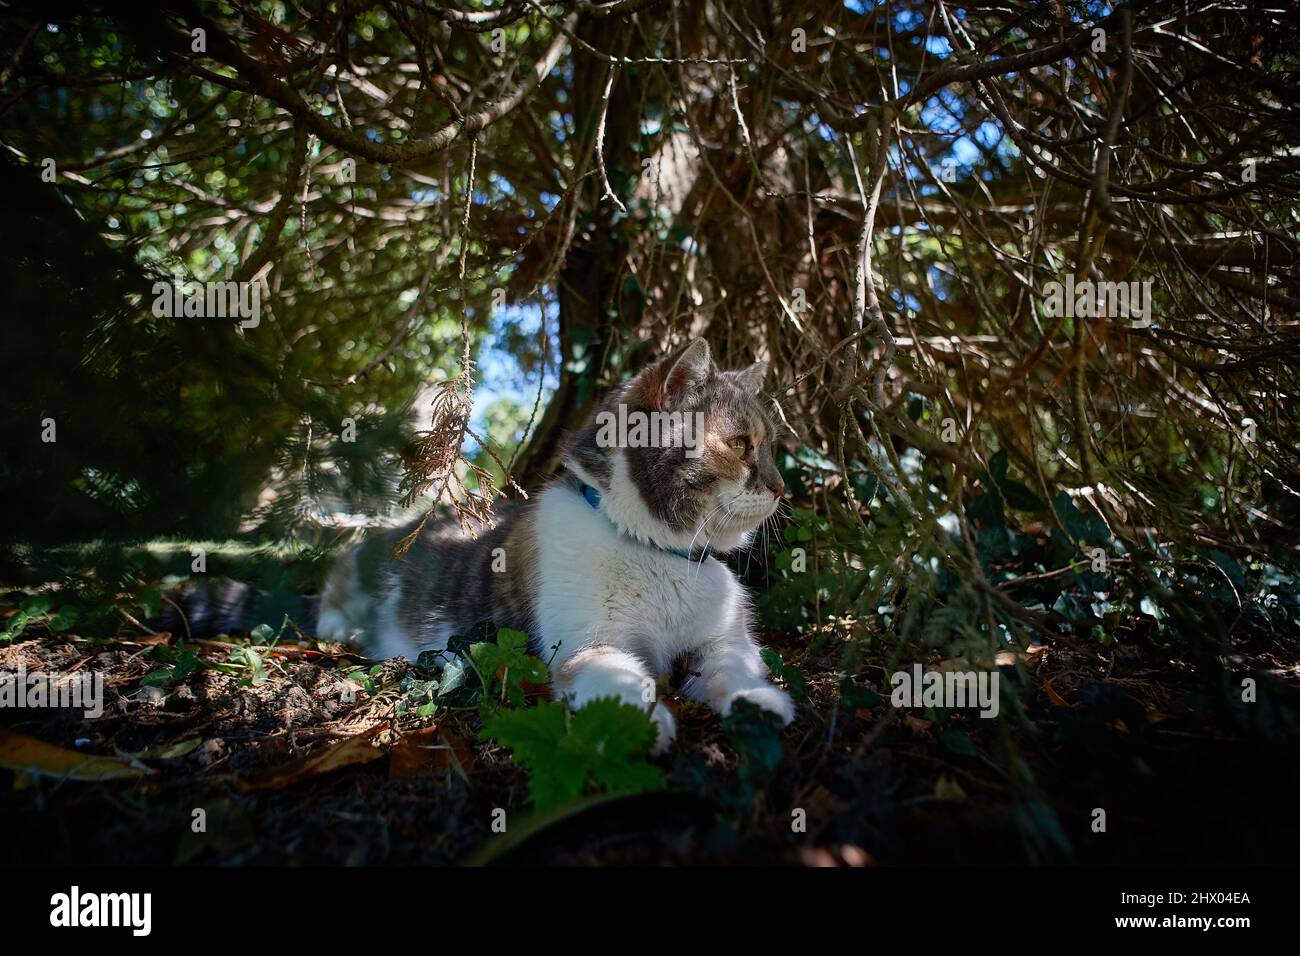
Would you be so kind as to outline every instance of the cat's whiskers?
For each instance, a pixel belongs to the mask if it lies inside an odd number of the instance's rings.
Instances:
[[[728,502],[724,500],[717,503],[704,517],[700,522],[686,550],[688,563],[688,582],[689,580],[689,571],[692,560],[690,556],[693,552],[696,539],[708,527],[708,523],[717,512],[726,506]],[[706,535],[705,542],[705,549],[712,544],[712,535]],[[702,551],[698,564],[701,568],[705,559],[705,555]]]

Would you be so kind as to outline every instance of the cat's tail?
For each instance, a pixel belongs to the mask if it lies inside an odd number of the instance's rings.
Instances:
[[[168,592],[158,615],[146,622],[153,630],[168,631],[177,636],[207,637],[247,633],[263,623],[279,634],[286,618],[303,633],[316,634],[320,597],[264,591],[239,581],[219,580],[188,585]]]

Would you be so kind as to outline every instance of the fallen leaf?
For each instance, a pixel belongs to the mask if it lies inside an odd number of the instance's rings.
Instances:
[[[935,797],[944,801],[963,801],[967,799],[967,795],[958,782],[946,775],[941,775],[936,784],[934,792]]]
[[[915,717],[909,714],[904,714],[903,719],[904,723],[914,734],[922,736],[927,735],[932,722],[922,718]]]
[[[46,743],[40,740],[15,733],[0,731],[0,766],[12,770],[64,779],[91,781],[140,778],[155,772],[151,769],[134,761],[88,754]]]
[[[200,737],[194,737],[167,745],[160,745],[148,748],[134,756],[146,759],[167,760],[174,759],[187,755],[197,749],[204,740]]]
[[[393,781],[428,775],[437,775],[452,769],[464,775],[472,768],[474,761],[473,751],[464,739],[440,727],[434,726],[402,737],[390,751],[389,780]]]
[[[384,755],[383,751],[372,745],[373,739],[384,729],[382,724],[357,735],[332,744],[314,753],[249,778],[237,778],[236,787],[242,792],[261,790],[278,790],[345,767],[363,764],[379,759]]]
[[[1050,679],[1044,678],[1043,683],[1043,687],[1050,702],[1056,706],[1061,707],[1070,707],[1068,703],[1054,688],[1051,683]]]

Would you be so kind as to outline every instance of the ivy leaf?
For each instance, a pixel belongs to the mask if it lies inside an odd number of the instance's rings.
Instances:
[[[769,785],[784,754],[781,738],[781,722],[779,718],[746,700],[739,700],[722,723],[730,741],[740,759],[740,763],[731,779],[723,790],[722,799],[725,804],[734,808],[747,808],[752,806],[754,799]]]
[[[781,656],[776,652],[765,648],[761,650],[760,655],[767,667],[771,676],[775,681],[781,678],[783,670],[783,662]]]
[[[158,616],[162,607],[163,599],[162,591],[156,587],[151,587],[144,590],[139,596],[137,600],[146,617],[151,618]]]
[[[1217,549],[1209,551],[1209,557],[1224,573],[1238,590],[1245,588],[1246,584],[1245,576],[1240,564],[1231,556]]]
[[[1097,515],[1083,512],[1077,508],[1068,492],[1061,490],[1053,501],[1053,509],[1060,523],[1075,541],[1086,541],[1092,543],[1106,542],[1110,540],[1110,534],[1105,524]]]
[[[977,756],[977,750],[972,740],[965,732],[957,730],[950,730],[940,734],[940,739],[943,745],[953,752],[965,756]]]
[[[470,670],[469,665],[461,656],[455,656],[444,666],[437,692],[438,696],[445,696],[452,693],[463,685]]]
[[[989,472],[992,478],[997,484],[1001,485],[1006,478],[1009,462],[1008,454],[1005,450],[1000,449],[989,459]]]
[[[799,668],[787,665],[783,667],[783,678],[787,688],[795,699],[801,701],[808,701],[807,685],[805,677]]]
[[[477,668],[487,681],[501,679],[506,697],[514,706],[522,706],[525,697],[522,685],[526,683],[543,684],[549,680],[549,672],[545,663],[527,653],[527,634],[504,627],[498,631],[496,644],[484,642],[471,645],[470,654]]]
[[[875,691],[857,686],[850,677],[844,677],[840,685],[840,700],[844,707],[850,710],[865,709],[875,707],[881,703],[881,697]]]
[[[989,459],[989,470],[984,482],[990,494],[995,486],[1005,504],[1012,509],[1033,512],[1045,511],[1048,505],[1030,490],[1027,486],[1008,477],[1009,458],[1005,450],[999,450]],[[993,520],[989,524],[1000,524],[1001,520]],[[992,514],[990,510],[985,516],[991,518]],[[990,503],[986,506],[991,509]]]
[[[1008,506],[1017,510],[1032,512],[1039,512],[1047,510],[1047,504],[1026,486],[1013,480],[1008,479],[999,483],[1000,488]]]
[[[1004,509],[1002,499],[995,491],[987,491],[966,502],[965,507],[968,518],[983,527],[1005,527]]]
[[[182,642],[174,664],[173,679],[180,683],[197,671],[201,664],[201,660],[195,652],[185,648]]]

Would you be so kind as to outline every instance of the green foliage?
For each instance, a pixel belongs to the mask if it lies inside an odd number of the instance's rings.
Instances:
[[[575,799],[589,791],[638,793],[661,788],[663,773],[646,759],[656,739],[656,728],[645,712],[634,706],[611,698],[591,701],[575,712],[562,701],[546,701],[524,710],[502,710],[485,717],[483,735],[512,749],[516,760],[528,768],[530,795],[535,809],[543,811]]]
[[[349,669],[342,676],[346,680],[360,684],[363,692],[372,697],[377,696],[379,689],[375,682],[375,678],[379,677],[383,670],[383,664],[374,664],[367,668],[358,666]]]
[[[513,750],[515,759],[528,769],[530,794],[535,809],[542,812],[592,792],[637,793],[661,787],[663,774],[646,759],[656,739],[657,728],[643,710],[611,699],[591,702],[574,712],[562,701],[544,700],[526,707],[528,685],[542,685],[550,679],[547,664],[527,653],[527,634],[500,627],[492,640],[451,642],[466,652],[464,657],[455,651],[440,656],[448,660],[437,680],[412,681],[409,693],[423,696],[425,709],[418,716],[432,715],[435,706],[477,706],[484,726],[481,735]],[[431,666],[437,662],[421,658],[420,664]]]
[[[784,683],[795,700],[808,702],[807,684],[804,675],[800,669],[792,665],[785,664],[781,656],[777,653],[769,649],[762,649],[761,655],[773,679]]]
[[[470,646],[470,654],[485,689],[485,701],[497,699],[517,707],[523,705],[525,693],[523,683],[543,684],[549,679],[548,667],[541,661],[527,654],[527,634],[502,627],[497,633],[495,643],[478,643]]]
[[[250,686],[259,686],[265,683],[269,678],[264,657],[260,650],[251,645],[241,645],[230,652],[229,659],[231,664],[247,670],[247,675],[244,679]]]
[[[722,724],[730,745],[738,758],[734,769],[722,770],[713,765],[700,753],[679,753],[672,773],[675,783],[693,790],[720,810],[718,820],[710,840],[718,849],[734,849],[753,822],[755,805],[770,786],[785,755],[779,718],[748,701],[737,702]]]
[[[140,686],[165,686],[183,682],[199,670],[203,664],[197,653],[187,646],[183,639],[178,639],[174,646],[163,644],[156,645],[151,652],[153,659],[165,665],[144,676],[140,682]]]
[[[366,502],[374,511],[388,507],[397,478],[397,453],[405,438],[405,405],[414,380],[388,381],[383,398],[308,387],[304,380],[325,374],[320,355],[287,358],[232,323],[156,318],[149,309],[151,282],[160,277],[102,238],[95,222],[77,214],[56,192],[7,160],[0,167],[11,185],[10,223],[0,233],[0,279],[16,298],[10,305],[18,319],[0,327],[0,383],[7,412],[0,426],[0,441],[16,453],[0,461],[0,492],[27,505],[9,514],[0,534],[4,540],[65,541],[87,535],[128,541],[161,534],[230,536],[246,514],[257,510],[257,494],[270,485],[278,494],[257,517],[268,532],[284,535],[298,530],[320,502]],[[355,441],[342,441],[342,422],[350,416],[356,423]],[[42,442],[42,422],[54,422],[56,441]]]
[[[3,631],[0,631],[0,641],[10,641],[21,635],[29,625],[40,622],[53,632],[65,631],[72,627],[78,619],[78,611],[74,606],[66,604],[54,610],[55,602],[48,595],[35,595],[24,600],[19,609],[10,619]]]

